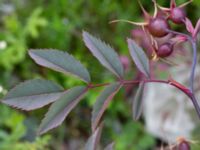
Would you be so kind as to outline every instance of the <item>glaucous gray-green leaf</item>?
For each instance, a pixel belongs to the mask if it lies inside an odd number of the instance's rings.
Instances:
[[[83,32],[83,38],[86,45],[92,53],[100,62],[100,63],[116,75],[120,78],[122,78],[124,73],[123,67],[120,60],[118,55],[112,47],[107,44],[103,42],[99,39],[93,36],[86,32]]]
[[[110,85],[105,88],[96,101],[96,103],[94,105],[92,113],[92,130],[94,131],[96,128],[104,112],[108,106],[110,102],[115,95],[119,90],[121,88],[121,84],[119,83],[114,83]]]
[[[133,40],[129,39],[128,40],[128,45],[131,56],[137,67],[145,76],[149,78],[150,77],[150,73],[149,60],[148,58],[141,47],[138,46]]]
[[[56,84],[51,81],[40,79],[32,79],[34,80],[29,80],[22,83],[21,83],[9,91],[7,95],[3,98],[2,102],[8,105],[25,110],[31,110],[39,108],[44,106],[50,103],[55,101],[60,97],[62,96],[63,92],[63,88],[60,86]]]
[[[77,60],[66,52],[61,51],[57,50],[51,50],[53,49],[47,50],[43,50],[39,49],[41,50],[29,50],[29,54],[34,61],[38,64],[40,65],[54,70],[60,72],[67,74],[71,74],[76,76],[86,82],[90,82],[90,76],[86,68]]]
[[[138,120],[142,113],[143,105],[143,92],[145,87],[145,83],[143,82],[140,83],[134,98],[133,99],[132,112],[133,110],[133,118],[134,120]]]
[[[85,149],[83,150],[97,150],[97,149],[99,142],[101,136],[102,128],[103,125],[101,124],[93,133],[89,138],[87,142],[86,141]]]
[[[38,133],[41,134],[42,134],[53,128],[54,128],[60,125],[64,120],[72,109],[78,104],[81,99],[85,94],[87,91],[87,87],[83,86],[78,86],[76,87],[75,87],[66,91],[63,95],[63,96],[59,98],[56,102],[52,104],[45,116],[45,117],[42,121],[41,125],[40,125]]]
[[[114,142],[113,142],[109,144],[103,149],[106,150],[114,150]]]

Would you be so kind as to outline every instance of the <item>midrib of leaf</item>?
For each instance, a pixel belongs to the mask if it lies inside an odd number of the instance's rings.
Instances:
[[[92,125],[92,130],[95,130],[96,127],[104,112],[105,112],[106,106],[108,106],[108,105],[111,101],[114,96],[115,96],[122,86],[121,84],[118,84],[118,88],[117,86],[116,89],[111,93],[112,94],[108,96],[105,100],[102,106],[103,109],[100,109],[100,110],[96,117],[94,117],[98,119],[93,120],[96,122],[92,123],[93,127]]]
[[[145,69],[145,71],[149,77],[149,72],[148,74],[147,69],[145,63],[146,62],[143,62],[139,54],[138,53],[137,49],[136,52],[138,58],[142,64]],[[134,47],[136,48],[135,45]]]
[[[39,59],[45,62],[50,64],[51,65],[56,68],[57,71],[62,73],[64,72],[66,74],[78,77],[79,78],[80,78],[86,82],[88,82],[86,78],[81,75],[77,75],[76,71],[75,73],[73,72],[76,70],[73,70],[72,74],[69,70],[68,72],[68,69],[63,69],[63,67],[61,65],[57,64],[54,63],[49,60],[47,59],[49,58],[43,57],[38,55],[33,52],[32,55],[33,55]],[[84,67],[80,62],[81,61],[79,61],[74,58],[69,54],[67,54],[68,56],[66,57],[68,57],[74,61],[77,61],[78,62],[80,66],[78,67],[82,67],[82,68],[84,72],[81,73],[85,73],[88,74],[87,77],[88,75],[90,81],[90,77],[89,75],[87,71]],[[54,68],[46,66],[47,68],[53,69],[54,71]],[[40,64],[38,63],[40,65],[45,66],[45,65]],[[51,51],[55,51],[57,50],[53,50]],[[64,55],[65,55],[64,51],[63,54]],[[37,63],[37,61],[35,62]]]
[[[81,99],[80,98],[85,94],[88,89],[87,88],[82,92],[75,98],[70,101],[72,102],[69,102],[68,106],[74,105],[73,106],[77,104]],[[75,100],[80,100],[78,101],[73,101]],[[64,107],[63,106],[63,108],[64,108]],[[59,113],[58,112],[58,114],[59,114]]]
[[[17,96],[15,97],[3,99],[6,100],[12,99],[21,98],[31,97],[44,95],[52,94],[56,94],[63,93],[63,91],[61,92],[56,92],[42,93],[30,95]]]
[[[80,93],[77,97],[71,100],[71,102],[69,102],[67,107],[65,106],[62,107],[62,109],[66,107],[67,108],[69,106],[73,105],[74,106],[77,102],[78,104],[78,101],[74,102],[74,100],[78,99],[83,96],[83,95],[87,90],[86,88],[84,91]],[[59,112],[55,114],[57,115],[56,116],[61,113]],[[64,110],[63,109],[63,111],[64,111]]]
[[[102,122],[99,126],[93,133],[89,138],[85,146],[85,149],[83,150],[96,150],[101,136],[103,126]]]
[[[143,102],[143,93],[145,86],[145,82],[141,82],[139,85],[138,89],[135,96],[136,98],[133,102],[132,106],[133,104],[133,118],[136,120],[138,120],[142,112]]]
[[[80,101],[82,96],[84,96],[84,95],[88,89],[89,88],[85,88],[85,90],[78,95],[78,96],[71,100],[71,103],[70,101],[66,107],[66,105],[62,105],[64,106],[60,109],[62,109],[61,113],[59,110],[57,113],[56,112],[54,116],[56,117],[57,116],[60,114],[61,114],[66,111],[64,110],[66,109],[70,109],[68,108],[69,106],[72,110],[76,104]],[[52,122],[52,120],[56,119],[54,117],[53,119],[48,121],[46,124],[48,124]],[[69,114],[71,110],[67,112],[67,116]],[[47,117],[47,113],[46,112],[45,119]],[[47,128],[47,132],[49,129],[50,128]],[[79,100],[77,101],[73,102],[75,101],[73,100]],[[55,125],[54,129],[56,127]],[[45,130],[44,134],[46,132]],[[42,131],[41,135],[43,133]],[[67,90],[66,93],[68,92]],[[44,128],[43,126],[42,129]]]
[[[133,49],[132,51],[136,51],[135,52],[137,56],[137,57],[142,65],[144,69],[145,73],[147,76],[148,77],[150,77],[148,70],[148,68],[146,68],[145,61],[142,60],[142,56],[146,57],[148,56],[145,56],[142,52],[141,54],[141,58],[139,54],[140,54],[137,49],[142,49],[140,47],[136,47],[138,46],[136,45],[132,42],[132,40],[129,41],[131,42],[130,45]],[[140,69],[138,66],[139,70],[140,70]],[[137,64],[136,65],[137,67]]]
[[[23,82],[18,85],[17,85],[10,90],[5,97],[4,100],[16,98],[22,98],[30,96],[34,96],[39,95],[39,96],[43,94],[57,93],[62,93],[64,91],[63,87],[49,80],[39,79],[31,79],[33,80],[28,80]],[[28,94],[23,92],[24,95],[20,95],[16,96],[16,92],[19,92],[19,88],[25,87],[28,86],[29,83],[29,86],[32,81],[32,84],[37,84],[34,86],[38,85],[40,89],[41,87],[43,91],[44,89],[44,85],[46,86],[45,88],[51,91],[44,91],[42,94],[42,90],[41,92],[35,89],[34,90],[31,88],[32,90],[27,92],[32,95],[28,95]],[[40,84],[44,82],[45,82],[44,84]],[[48,86],[45,85],[47,84]],[[38,83],[39,81],[39,85]],[[37,92],[39,93],[36,93]]]
[[[105,88],[104,90],[101,94],[102,94],[106,91],[110,91],[106,88],[111,88],[111,86],[115,86],[116,87],[112,90],[113,91],[108,94],[110,95],[105,94],[109,97],[105,97],[105,99],[103,99],[103,101],[102,105],[100,104],[99,104],[101,107],[97,112],[95,108],[97,105],[96,105],[99,101],[99,100],[98,98],[96,102],[97,102],[94,106],[92,114],[92,130],[94,131],[96,128],[99,122],[102,117],[103,114],[108,106],[108,104],[113,100],[111,99],[115,96],[122,86],[120,83],[116,83],[116,84],[111,85]],[[99,99],[102,96],[103,95],[100,95]],[[95,116],[93,115],[96,114]],[[101,98],[100,100],[102,100]]]
[[[58,68],[64,72],[68,72],[70,75],[71,73],[66,70],[62,68],[62,66],[58,64],[56,64],[41,56],[37,55],[33,53],[31,54],[33,54],[37,57],[39,58],[37,59],[42,59],[42,61],[43,61],[50,64],[56,68]],[[50,68],[52,67],[47,67]],[[75,75],[74,73],[73,75]],[[39,65],[40,65],[40,64],[39,63]],[[58,69],[58,71],[59,71],[59,70]],[[76,76],[77,76],[77,75],[76,74]]]
[[[115,70],[118,70],[111,64],[113,63],[110,63],[106,56],[107,55],[105,55],[101,52],[101,48],[100,50],[99,47],[97,45],[96,43],[95,45],[95,42],[93,40],[92,38],[92,42],[95,46],[96,47],[98,47],[97,50],[98,48],[98,50],[101,54],[102,56],[103,54],[103,57],[106,61],[106,63],[107,61],[109,66],[110,64],[111,68],[114,68],[114,70],[112,69],[117,76],[119,77],[121,76],[117,73],[119,72]],[[112,49],[109,45],[102,41],[101,40],[101,39],[98,38],[99,41],[100,39],[101,42],[107,46]]]

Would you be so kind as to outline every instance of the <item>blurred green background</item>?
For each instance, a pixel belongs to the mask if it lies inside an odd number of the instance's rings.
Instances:
[[[4,96],[9,89],[18,83],[25,80],[35,78],[44,78],[55,81],[67,88],[83,83],[70,76],[65,76],[59,73],[40,67],[33,62],[27,54],[28,49],[33,48],[52,48],[66,51],[72,54],[84,64],[90,72],[93,82],[102,83],[114,80],[114,77],[102,67],[99,63],[89,52],[84,45],[81,36],[81,32],[85,30],[101,38],[112,45],[117,50],[119,54],[129,56],[126,43],[126,37],[130,36],[130,32],[133,26],[121,23],[117,24],[109,24],[108,22],[112,20],[122,18],[137,21],[142,21],[141,11],[136,0],[41,0],[0,0],[0,98]],[[0,150],[61,150],[73,150],[74,146],[79,150],[84,144],[91,132],[90,127],[91,108],[102,88],[95,90],[91,91],[81,103],[70,114],[63,124],[57,128],[40,137],[35,137],[35,132],[48,107],[38,110],[30,112],[25,112],[13,109],[2,104],[0,106]],[[126,102],[124,93],[122,90],[116,97],[104,116],[105,120],[105,130],[103,131],[102,144],[105,145],[113,140],[116,141],[116,150],[143,150],[154,149],[158,141],[145,131],[143,123],[132,121],[130,105]],[[192,21],[196,21],[200,15],[200,0],[194,0],[194,2],[187,7],[187,12],[189,17]],[[143,0],[142,2],[145,8],[152,13],[154,8],[150,0]],[[159,0],[158,3],[164,6],[169,6],[169,1]],[[134,75],[134,71],[127,76],[131,79]],[[179,4],[185,2],[185,0],[176,0]]]

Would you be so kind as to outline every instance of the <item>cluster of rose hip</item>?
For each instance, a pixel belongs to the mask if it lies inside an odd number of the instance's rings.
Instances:
[[[132,32],[134,40],[136,40],[140,46],[141,46],[152,56],[152,60],[157,60],[159,59],[164,60],[171,55],[174,50],[175,45],[179,43],[188,41],[191,43],[193,51],[193,61],[191,69],[190,80],[190,87],[188,88],[177,82],[173,81],[174,85],[181,90],[190,97],[193,103],[199,117],[200,117],[200,108],[196,99],[194,95],[193,83],[194,79],[195,68],[197,61],[197,36],[200,30],[200,18],[197,22],[195,28],[187,17],[184,8],[187,5],[193,1],[190,0],[185,3],[178,6],[174,0],[170,0],[170,8],[166,8],[161,6],[157,4],[156,0],[151,0],[154,4],[154,13],[152,17],[143,7],[139,1],[138,1],[141,8],[143,12],[145,18],[145,22],[136,22],[125,20],[115,20],[111,22],[125,22],[142,27],[141,29],[134,29]],[[185,25],[186,29],[189,33],[189,34],[180,33],[175,31],[171,29],[170,24],[171,23],[178,25]],[[188,141],[184,139],[180,140],[178,145],[178,149],[183,150],[189,150],[190,148]]]
[[[197,35],[200,29],[200,20],[198,20],[198,21],[195,28],[193,26],[191,22],[187,17],[185,12],[184,7],[191,2],[193,1],[191,0],[179,6],[177,6],[175,0],[171,0],[170,8],[165,8],[161,6],[158,5],[155,0],[152,0],[155,6],[155,9],[153,17],[148,14],[143,7],[139,1],[139,3],[142,9],[146,21],[142,23],[137,23],[135,22],[125,21],[136,25],[142,26],[143,32],[143,34],[146,33],[145,36],[146,36],[150,35],[150,44],[152,45],[147,44],[147,49],[150,49],[153,59],[162,59],[170,56],[172,53],[174,49],[174,45],[180,42],[189,41],[188,37],[190,37],[185,34],[179,33],[175,31],[171,30],[170,24],[169,23],[170,21],[177,25],[184,25],[186,26],[186,30],[191,34],[191,38],[192,43],[195,43],[197,39]],[[178,140],[178,144],[173,148],[177,148],[180,150],[190,150],[190,145],[191,141],[186,140],[183,138],[180,140]],[[134,38],[138,39],[137,38],[137,31],[139,30],[133,30],[133,35],[135,32]],[[166,39],[161,44],[158,44],[161,38]],[[163,38],[165,37],[170,33],[174,34],[173,35],[166,38],[167,39]],[[145,40],[143,39],[148,39],[148,37],[144,37],[144,35],[142,35],[143,41]],[[148,47],[151,46],[151,48]],[[176,37],[173,36],[175,35]]]
[[[170,8],[166,8],[159,6],[154,0],[155,8],[154,17],[150,17],[143,8],[142,6],[142,9],[143,11],[147,20],[147,23],[145,23],[146,28],[153,37],[160,38],[164,37],[170,32],[170,28],[169,21],[171,21],[176,24],[186,24],[186,14],[183,7],[187,5],[188,3],[188,2],[180,6],[176,6],[176,4],[174,0],[172,0],[171,3]],[[158,46],[157,46],[155,42],[153,45],[155,51],[154,51],[157,55],[159,57],[164,58],[169,56],[172,54],[174,45],[178,41],[174,41],[168,42],[168,41],[164,43]],[[160,8],[161,12],[157,12],[157,7]]]
[[[190,42],[192,46],[193,53],[193,57],[191,70],[190,75],[190,83],[189,88],[184,86],[180,83],[173,81],[172,82],[175,86],[182,91],[192,99],[194,105],[197,112],[200,118],[200,108],[198,104],[194,95],[194,89],[193,82],[194,84],[195,71],[197,60],[197,36],[200,30],[200,18],[197,22],[195,27],[193,26],[191,21],[187,18],[184,7],[193,1],[190,0],[185,3],[178,6],[174,0],[170,0],[170,7],[168,8],[163,7],[157,4],[156,0],[151,0],[154,4],[154,13],[152,17],[143,7],[139,0],[138,1],[140,6],[144,14],[145,22],[136,22],[125,20],[115,20],[110,23],[117,22],[125,22],[142,27],[141,29],[134,29],[132,33],[135,34],[133,38],[137,41],[138,38],[138,44],[144,48],[151,57],[152,55],[152,60],[156,60],[160,59],[165,61],[166,63],[172,63],[165,58],[170,56],[174,50],[175,45],[184,42]],[[171,29],[170,24],[173,23],[179,25],[184,25],[189,34],[178,32]]]
[[[200,27],[200,22],[199,20],[195,28],[193,26],[191,22],[187,17],[185,12],[184,7],[191,2],[193,1],[191,0],[181,5],[177,6],[175,0],[171,0],[170,7],[171,8],[166,8],[161,6],[156,3],[156,0],[151,0],[154,4],[155,8],[154,15],[152,16],[148,14],[139,1],[140,6],[143,12],[145,18],[145,22],[135,22],[124,20],[115,20],[111,22],[126,22],[139,26],[141,26],[143,30],[146,35],[145,36],[149,37],[151,45],[153,59],[164,58],[165,58],[171,55],[173,51],[174,47],[175,44],[189,40],[184,36],[180,34],[175,33],[171,28],[169,23],[170,21],[178,25],[185,24],[187,31],[191,33],[191,34],[193,38],[194,39],[198,38],[196,37]],[[170,32],[171,33],[177,37],[171,36],[170,40],[169,38],[164,42],[160,45],[158,41],[163,38],[167,36]]]

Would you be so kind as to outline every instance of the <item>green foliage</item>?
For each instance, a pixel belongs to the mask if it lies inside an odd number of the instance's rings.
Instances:
[[[26,127],[23,122],[25,121],[25,115],[22,114],[4,105],[0,105],[0,112],[1,116],[0,125],[0,149],[3,150],[11,150],[9,149],[16,150],[48,150],[48,145],[51,138],[47,135],[43,137],[37,138],[36,139],[34,142],[30,142],[22,140],[23,138],[26,134]]]
[[[0,146],[6,145],[11,142],[16,141],[22,137],[23,137],[26,131],[25,126],[24,127],[23,122],[25,118],[25,116],[16,112],[17,111],[12,110],[6,106],[1,105],[0,108],[1,114],[0,127],[1,125],[0,136],[1,142],[3,141],[3,144],[1,143]]]
[[[200,145],[199,141],[200,137],[200,128],[198,125],[193,132],[192,134],[193,138],[190,140],[192,141],[190,145],[191,145],[191,149],[194,150],[199,150],[200,149]]]
[[[27,39],[29,36],[33,38],[37,38],[39,34],[38,27],[43,27],[47,25],[47,21],[43,18],[40,16],[42,12],[42,8],[36,8],[30,16],[25,21],[25,23],[21,22],[17,14],[12,14],[3,18],[4,28],[4,29],[1,33],[0,39],[5,42],[6,42],[6,46],[0,52],[0,66],[1,66],[7,70],[12,70],[16,64],[22,62],[25,58],[27,51]]]
[[[3,150],[11,150],[9,149],[16,150],[51,150],[47,147],[50,147],[48,146],[49,144],[50,136],[45,136],[42,138],[36,138],[35,142],[20,142],[14,143],[11,145],[10,145],[11,143],[7,143],[9,144],[1,148]]]
[[[115,148],[117,149],[115,150],[122,150],[126,149],[133,150],[143,150],[152,149],[152,148],[155,144],[155,139],[150,136],[149,134],[145,133],[144,129],[143,128],[142,124],[141,124],[137,122],[131,122],[131,121],[123,125],[123,129],[122,129],[121,133],[117,134],[116,133],[114,138],[116,142]]]

